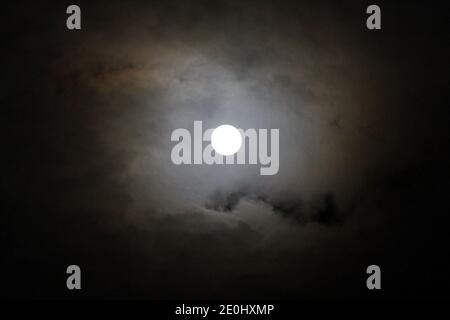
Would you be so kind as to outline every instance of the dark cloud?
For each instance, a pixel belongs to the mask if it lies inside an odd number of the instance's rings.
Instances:
[[[209,197],[209,199],[205,204],[205,208],[226,213],[234,210],[242,199],[263,203],[271,207],[275,214],[279,214],[284,217],[301,224],[312,222],[316,222],[325,225],[339,224],[343,222],[344,217],[337,207],[336,201],[331,194],[326,194],[320,197],[315,197],[313,206],[308,210],[299,196],[293,199],[270,199],[269,196],[257,193],[253,194],[243,191],[235,191],[228,193],[224,193],[223,190],[218,190]],[[346,214],[350,215],[351,211]]]

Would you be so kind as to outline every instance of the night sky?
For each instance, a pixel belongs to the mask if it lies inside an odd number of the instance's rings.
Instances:
[[[68,3],[19,2],[4,6],[1,90],[4,171],[2,177],[1,244],[2,298],[115,298],[190,299],[382,297],[448,297],[450,284],[449,107],[447,101],[449,64],[448,11],[426,1],[401,2],[383,1],[209,1],[103,1],[77,1],[82,13],[82,30],[70,32],[66,27]],[[178,127],[192,130],[194,120],[201,120],[205,129],[227,123],[242,128],[280,128],[280,169],[276,176],[260,176],[258,165],[174,165],[170,160],[172,131]],[[366,28],[366,7],[374,2],[382,8],[382,30],[371,31]],[[78,264],[82,271],[82,291],[71,291],[66,288],[66,266]],[[381,267],[382,291],[369,291],[366,287],[366,268],[373,263]]]

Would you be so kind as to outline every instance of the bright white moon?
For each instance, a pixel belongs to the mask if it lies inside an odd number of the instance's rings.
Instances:
[[[229,125],[221,125],[215,129],[212,133],[211,138],[211,144],[215,151],[220,154],[226,156],[231,155],[235,153],[240,149],[242,142],[242,138],[240,133],[238,129],[233,126]]]

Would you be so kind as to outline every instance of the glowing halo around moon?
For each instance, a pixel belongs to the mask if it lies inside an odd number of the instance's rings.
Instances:
[[[220,154],[226,156],[232,155],[236,153],[240,148],[242,144],[242,138],[240,133],[238,129],[233,126],[225,124],[226,125],[221,125],[215,129],[212,133],[211,138],[211,144],[215,151]]]

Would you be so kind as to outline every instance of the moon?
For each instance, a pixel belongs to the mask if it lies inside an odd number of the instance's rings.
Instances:
[[[211,144],[215,151],[220,154],[226,156],[232,155],[236,153],[240,148],[242,144],[242,138],[240,133],[238,129],[231,125],[225,124],[226,125],[221,125],[216,128],[212,133],[211,138]]]

